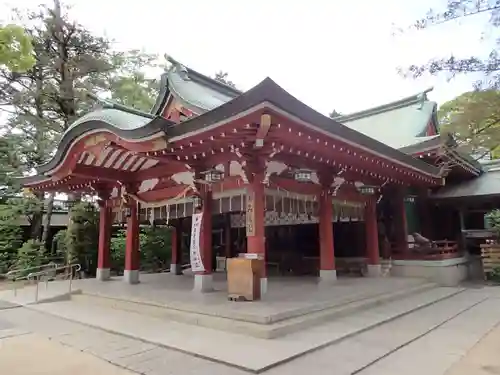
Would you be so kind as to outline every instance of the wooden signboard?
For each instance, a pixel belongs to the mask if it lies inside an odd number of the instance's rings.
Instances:
[[[486,275],[490,273],[496,268],[500,268],[500,244],[494,244],[492,245],[488,244],[480,244],[481,249],[483,266],[483,270],[486,278]]]
[[[231,258],[227,259],[227,268],[228,290],[229,297],[239,300],[241,298],[244,300],[251,301],[260,299],[260,279],[263,272],[264,262],[262,259],[247,259],[243,258]]]
[[[246,235],[249,236],[254,236],[255,234],[255,193],[253,192],[248,192],[246,206]]]

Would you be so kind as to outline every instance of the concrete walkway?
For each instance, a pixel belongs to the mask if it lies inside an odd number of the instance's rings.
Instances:
[[[499,354],[500,344],[500,326],[497,326],[477,344],[458,362],[449,369],[446,373],[446,375],[493,375],[500,374],[500,358]]]
[[[488,335],[481,343],[480,340],[497,326],[500,320],[500,291],[493,287],[476,290],[468,290],[454,297],[414,312],[313,352],[263,371],[263,375],[289,375],[309,373],[316,375],[328,374],[343,375],[397,375],[401,374],[452,375],[498,374],[498,362],[495,357],[500,341],[500,332]],[[79,374],[74,368],[85,368],[85,373],[126,375],[120,368],[144,375],[187,375],[191,374],[218,375],[241,375],[253,373],[211,360],[201,358],[156,344],[104,331],[30,309],[21,307],[0,310],[0,374],[20,374],[45,373],[41,371],[34,371],[30,364],[26,364],[26,352],[31,358],[55,359],[52,370],[48,369],[45,374],[57,374],[62,367],[66,373]],[[219,340],[220,332],[215,332],[211,346],[222,352],[231,349]],[[92,358],[101,366],[113,364],[119,367],[111,369],[93,369],[84,366],[95,366],[86,360]],[[8,345],[12,345],[17,354],[11,354],[7,362],[3,356]],[[350,318],[351,324],[367,320],[363,314],[356,314]],[[138,314],[136,322],[129,320],[128,325],[140,325]],[[168,337],[171,332],[162,330],[158,335]],[[246,356],[251,357],[256,354],[247,347]],[[24,369],[28,372],[13,372],[11,368]],[[185,341],[193,341],[197,338],[186,336]],[[239,347],[240,338],[231,345]],[[486,352],[477,348],[487,346]],[[385,316],[388,311],[378,311]],[[49,346],[45,340],[52,340]]]
[[[17,375],[31,375],[35,374],[40,375],[87,375],[91,374],[122,375],[133,375],[131,371],[123,369],[101,360],[87,353],[82,353],[75,349],[68,347],[33,334],[14,336],[0,340],[0,374]]]

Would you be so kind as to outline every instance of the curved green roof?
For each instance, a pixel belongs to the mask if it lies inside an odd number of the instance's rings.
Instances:
[[[186,107],[198,115],[218,107],[242,94],[244,92],[195,71],[185,66],[170,57],[169,59],[172,64],[169,70],[162,75],[160,94],[156,103],[151,112],[160,115],[167,101],[168,96],[171,94],[175,97]]]
[[[437,103],[428,100],[426,94],[430,89],[423,93],[401,99],[397,101],[352,114],[336,117],[335,120],[340,122],[352,129],[357,131],[397,149],[409,146],[420,142],[418,138],[426,136],[426,131],[430,121],[434,118],[434,123],[437,124],[436,115]],[[428,139],[422,138],[421,142]]]

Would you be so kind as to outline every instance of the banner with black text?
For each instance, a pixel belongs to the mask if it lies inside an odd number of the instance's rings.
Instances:
[[[202,220],[202,213],[196,213],[192,215],[191,241],[190,246],[190,259],[191,267],[193,272],[201,272],[205,271],[201,256],[200,245],[200,240]]]

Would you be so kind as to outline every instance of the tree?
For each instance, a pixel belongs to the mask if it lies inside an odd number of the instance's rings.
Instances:
[[[8,115],[7,123],[0,127],[3,133],[1,147],[16,151],[9,153],[16,155],[16,173],[32,173],[40,165],[48,161],[56,148],[57,142],[75,119],[91,109],[95,103],[87,97],[87,92],[98,93],[114,91],[114,98],[129,105],[134,102],[138,102],[140,107],[152,106],[150,97],[154,95],[154,83],[149,81],[137,71],[154,58],[134,51],[128,54],[113,52],[110,40],[92,34],[71,18],[59,0],[55,0],[53,7],[43,6],[33,11],[17,12],[19,22],[23,24],[32,44],[35,63],[30,69],[21,73],[15,72],[8,66],[0,66],[0,110]],[[42,212],[35,213],[32,230],[32,238],[39,238],[42,224]],[[48,195],[46,220],[43,228],[50,229],[51,209],[53,202],[53,195]],[[37,198],[44,201],[44,194],[40,193]],[[46,240],[48,232],[40,235]]]
[[[454,99],[443,104],[440,108],[438,113],[441,126],[441,132],[444,132],[453,134],[458,143],[470,153],[474,153],[480,157],[483,152],[481,150],[493,151],[494,155],[500,143],[500,91],[489,89],[491,90],[466,92],[460,95]]]
[[[329,117],[333,119],[337,117],[342,116],[342,114],[334,109],[333,109],[331,113],[330,112]]]
[[[78,263],[82,266],[82,270],[94,275],[97,264],[98,232],[98,221],[99,215],[94,205],[88,203],[82,202],[71,208],[70,222],[67,229],[58,233],[60,233],[56,238],[58,251],[58,255],[62,255],[65,259],[66,264]]]
[[[215,74],[214,79],[229,86],[234,88],[236,87],[234,83],[228,79],[228,75],[230,75],[226,72],[220,71],[216,73]]]
[[[480,73],[484,78],[475,85],[481,87],[500,88],[500,57],[498,53],[499,39],[497,39],[494,46],[488,56],[469,56],[464,58],[460,58],[453,55],[445,57],[432,59],[428,63],[421,65],[412,65],[406,68],[399,70],[402,75],[413,77],[419,77],[425,73],[429,73],[433,75],[442,74],[448,74],[449,78],[452,78],[458,74]],[[448,0],[446,8],[442,11],[430,10],[425,17],[415,21],[411,28],[418,30],[426,29],[432,26],[436,26],[463,18],[473,17],[482,14],[489,14],[490,17],[485,29],[490,26],[497,29],[500,25],[500,2],[488,0]]]
[[[0,204],[0,274],[3,274],[9,271],[9,270],[16,261],[18,248],[22,245],[22,230],[19,225],[19,219],[18,212],[11,207],[5,204]]]
[[[148,78],[142,69],[147,68],[159,67],[157,54],[151,54],[138,50],[132,50],[114,56],[114,60],[112,64],[114,69],[109,76],[107,85],[107,89],[111,92],[111,99],[120,104],[144,111],[149,111],[154,105],[159,92],[159,82],[155,79]]]
[[[0,138],[0,199],[18,190],[13,177],[20,174],[21,168],[21,163],[17,154],[21,138],[14,134],[7,134]]]
[[[33,54],[33,47],[29,36],[21,26],[9,24],[5,26],[0,26],[0,65],[4,65],[14,72],[23,72],[32,68],[35,62]]]

